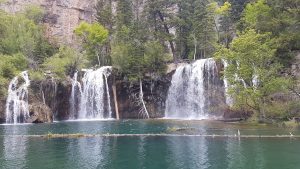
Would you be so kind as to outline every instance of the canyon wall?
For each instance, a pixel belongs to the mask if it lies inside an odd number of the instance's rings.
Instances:
[[[82,21],[91,22],[95,20],[95,16],[96,12],[94,7],[96,3],[96,0],[6,0],[4,3],[0,4],[0,8],[7,12],[11,13],[15,13],[21,11],[28,6],[33,6],[31,5],[40,6],[45,10],[45,15],[43,19],[46,29],[46,35],[52,42],[56,42],[60,44],[74,44],[76,39],[73,33],[74,28]]]

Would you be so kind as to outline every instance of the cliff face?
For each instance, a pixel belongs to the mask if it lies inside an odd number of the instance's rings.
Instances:
[[[23,10],[26,6],[33,5],[41,6],[45,11],[45,15],[43,21],[46,27],[46,36],[52,41],[57,42],[60,44],[74,44],[75,38],[73,31],[76,26],[82,21],[92,22],[95,18],[95,14],[96,12],[94,8],[95,4],[96,4],[96,0],[7,0],[6,2],[0,5],[0,9],[7,11],[5,12],[14,13]]]
[[[6,106],[4,98],[1,99],[0,97],[0,124],[5,122],[5,110],[6,108],[5,109]]]
[[[143,92],[144,96],[143,98],[145,102],[150,118],[160,118],[164,117],[165,106],[166,98],[167,100],[168,88],[170,87],[172,74],[167,74],[169,75],[162,76],[155,80],[149,79],[143,79]],[[126,81],[119,81],[116,86],[117,90],[118,105],[120,117],[122,119],[138,119],[146,117],[140,112],[142,106],[138,105],[140,88],[138,83],[133,84]]]

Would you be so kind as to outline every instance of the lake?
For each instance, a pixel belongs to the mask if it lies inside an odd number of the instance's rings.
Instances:
[[[85,169],[92,169],[96,168],[103,169],[241,169],[296,169],[300,168],[300,139],[296,137],[273,137],[283,135],[300,135],[300,129],[283,129],[275,126],[238,124],[231,124],[213,121],[189,121],[167,120],[128,120],[116,121],[113,120],[109,121],[76,121],[58,122],[50,124],[0,125],[0,168],[11,169],[21,168],[36,169],[72,169],[76,168]],[[77,133],[91,134],[96,136],[89,137],[69,138],[52,138],[36,137],[32,135],[63,134],[75,134]],[[260,136],[271,136],[269,137],[258,137]],[[253,136],[248,138],[244,136]],[[241,136],[238,136],[239,131]]]

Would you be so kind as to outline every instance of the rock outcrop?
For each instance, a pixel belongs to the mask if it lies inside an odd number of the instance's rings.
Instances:
[[[45,80],[39,81],[31,80],[31,84],[29,88],[29,100],[30,114],[31,118],[27,122],[38,123],[51,122],[54,120],[68,120],[70,116],[70,99],[72,87],[72,82],[69,77],[62,81],[56,81],[50,75]],[[120,119],[135,119],[144,118],[143,114],[139,113],[142,107],[139,104],[139,97],[140,87],[138,82],[129,82],[124,76],[120,76],[113,72],[113,73],[108,79],[108,83],[111,100],[111,107],[113,114],[113,118],[115,118],[116,114],[114,98],[113,85],[115,82],[117,100]],[[178,65],[170,65],[166,74],[150,78],[150,74],[142,80],[143,88],[143,98],[150,116],[150,118],[161,118],[165,116],[166,102],[169,88],[171,84],[172,77]],[[224,118],[242,118],[249,115],[249,113],[239,112],[233,112],[228,110],[224,107],[222,111],[224,114]],[[0,103],[0,121],[5,122],[5,100]],[[78,76],[79,82],[84,75],[80,72]],[[219,67],[219,71],[223,68]]]
[[[171,75],[169,74],[166,76],[162,76],[156,80],[144,79],[143,82],[143,89],[144,99],[150,118],[160,118],[164,117],[165,103],[168,93],[168,89],[171,84]],[[134,119],[143,118],[143,114],[139,113],[142,107],[138,104],[139,100],[139,95],[140,89],[138,83],[132,83],[125,81],[119,81],[116,86],[117,86],[117,94],[119,111],[121,119]]]
[[[73,33],[75,27],[82,21],[91,22],[95,20],[95,16],[94,16],[96,12],[94,7],[96,3],[96,0],[7,0],[0,5],[0,9],[2,9],[7,12],[11,13],[15,13],[22,10],[28,6],[31,5],[41,6],[45,11],[45,15],[43,21],[46,26],[46,34],[49,39],[54,42],[58,42],[60,44],[74,44],[76,39]]]
[[[0,100],[0,124],[5,122],[5,108],[6,104],[4,98],[1,97]]]
[[[31,103],[29,107],[30,117],[31,118],[27,119],[27,123],[52,123],[53,121],[53,114],[51,109],[46,105],[42,103]]]
[[[68,120],[69,118],[69,114],[70,114],[69,110],[70,108],[70,104],[69,99],[71,94],[72,86],[70,79],[67,79],[67,80],[63,82],[59,82],[57,85],[57,91],[55,99],[56,99],[56,108],[54,111],[54,115],[56,120]]]

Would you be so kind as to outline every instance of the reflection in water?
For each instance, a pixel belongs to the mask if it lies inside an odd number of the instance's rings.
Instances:
[[[4,126],[4,131],[5,135],[9,135],[11,136],[5,136],[3,140],[3,151],[4,161],[3,168],[7,168],[8,169],[13,168],[11,169],[20,168],[25,168],[26,164],[26,159],[25,159],[27,152],[27,145],[28,139],[24,137],[13,137],[12,135],[16,135],[20,132],[19,131],[20,126],[12,126],[7,125],[9,126]]]
[[[255,165],[254,168],[258,169],[262,169],[266,168],[265,163],[264,153],[264,149],[261,144],[261,141],[259,140],[255,140],[252,142],[255,142],[253,146],[254,154],[255,154],[254,157],[254,161],[251,163]]]
[[[241,140],[240,140],[237,138],[228,138],[227,140],[227,144],[226,148],[227,152],[227,158],[228,164],[227,168],[229,169],[238,168],[242,168],[246,167],[244,165],[247,159],[243,156],[243,147],[241,145]]]
[[[239,168],[248,168],[263,169],[267,167],[265,167],[264,156],[264,150],[259,139],[249,140],[242,139],[238,138],[228,138],[226,142],[227,142],[226,148],[227,152],[227,157],[226,161],[228,161],[228,165],[227,167],[228,169]],[[253,158],[248,158],[249,156]],[[251,144],[248,143],[251,142]]]
[[[107,138],[101,137],[97,137],[95,138],[82,138],[74,139],[70,140],[68,148],[69,156],[69,160],[67,160],[71,163],[67,166],[74,166],[77,168],[104,168],[103,166],[105,165],[108,151],[109,147],[109,139]],[[85,125],[78,124],[76,130],[81,131],[85,131],[86,129]],[[108,126],[105,127],[109,127],[109,124]]]
[[[75,150],[75,154],[77,151],[79,158],[81,159],[80,161],[86,162],[76,165],[80,168],[98,168],[96,167],[102,168],[102,166],[105,162],[104,159],[105,157],[104,156],[106,153],[108,147],[106,144],[107,139],[100,137],[98,138],[91,138],[93,139],[86,138],[78,139],[75,144],[78,144],[73,146],[78,148],[76,152]]]
[[[168,144],[171,158],[172,160],[171,165],[168,169],[181,169],[198,168],[205,169],[209,167],[210,165],[208,162],[208,153],[207,142],[206,138],[202,137],[171,137],[168,139],[169,143]]]
[[[142,168],[145,164],[144,165],[146,158],[146,153],[147,149],[146,151],[145,146],[146,137],[141,137],[139,138],[138,147],[138,151],[137,149],[138,153],[138,160],[137,162],[139,163],[139,167]]]
[[[164,126],[165,123],[149,123],[137,121],[121,122],[72,122],[49,125],[44,124],[38,125],[14,126],[0,126],[0,169],[5,168],[12,169],[19,168],[42,169],[73,169],[77,168],[88,169],[92,168],[107,169],[177,169],[254,169],[262,169],[266,168],[275,169],[289,168],[290,169],[299,168],[300,163],[299,152],[299,139],[292,139],[240,138],[220,138],[216,137],[212,138],[186,136],[174,137],[172,136],[160,137],[145,136],[141,137],[118,137],[114,136],[108,137],[76,138],[59,138],[55,139],[16,137],[9,137],[14,134],[31,134],[52,132],[53,133],[83,133],[87,132],[94,133],[158,133],[170,126]],[[193,125],[201,134],[208,134],[215,133],[233,135],[237,133],[237,129],[227,128],[221,130],[214,128]],[[251,132],[255,134],[260,134],[261,130],[249,130],[246,132]],[[246,131],[241,130],[242,136]]]

